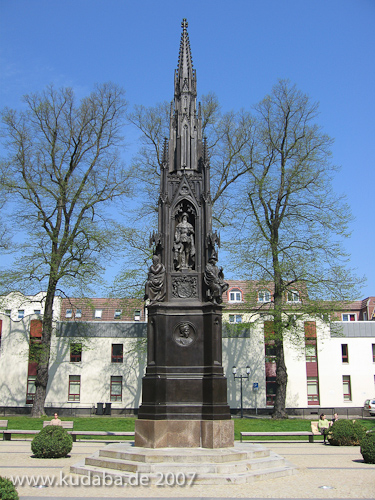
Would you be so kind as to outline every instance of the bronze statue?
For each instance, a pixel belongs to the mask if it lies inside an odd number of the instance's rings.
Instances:
[[[174,252],[175,270],[188,269],[194,269],[195,256],[194,233],[194,228],[188,221],[188,217],[186,213],[183,213],[181,222],[176,226],[173,250]]]
[[[222,267],[217,267],[216,264],[218,259],[216,253],[214,252],[209,259],[205,269],[204,277],[204,281],[208,288],[208,292],[209,300],[216,304],[220,304],[222,301],[222,295],[229,287],[228,283],[224,282],[224,276]]]
[[[154,255],[152,259],[153,264],[150,266],[148,276],[145,287],[145,294],[144,299],[150,299],[151,303],[163,301],[165,296],[165,268],[157,255]]]

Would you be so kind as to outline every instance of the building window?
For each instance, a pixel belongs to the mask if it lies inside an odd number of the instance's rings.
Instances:
[[[316,340],[306,340],[305,349],[306,362],[312,363],[311,362],[317,363],[317,349]]]
[[[316,321],[304,321],[305,343],[305,355],[307,363],[317,363],[317,350],[316,327]]]
[[[110,401],[122,401],[122,376],[111,376],[110,395]]]
[[[375,362],[375,344],[372,344],[372,358],[374,364]]]
[[[356,321],[356,317],[355,314],[350,314],[344,313],[346,314],[342,314],[342,320],[345,321]]]
[[[40,314],[41,316],[41,310],[40,309],[38,310],[34,310],[34,314],[39,316]]]
[[[307,377],[307,393],[308,405],[319,405],[319,390],[318,377],[314,376],[315,377]]]
[[[240,289],[238,289],[234,288],[229,291],[229,302],[242,302],[242,293]]]
[[[229,317],[229,322],[232,323],[242,323],[242,315],[238,314],[230,314]]]
[[[112,352],[111,359],[112,363],[122,363],[123,361],[123,344],[112,344]]]
[[[76,309],[75,317],[77,318],[81,318],[82,316],[82,310],[80,309]]]
[[[300,298],[299,293],[298,291],[288,291],[287,294],[287,302],[296,303],[300,302]]]
[[[72,309],[67,309],[66,312],[65,317],[68,318],[72,318]]]
[[[343,375],[343,395],[344,401],[350,401],[352,400],[351,389],[351,384],[350,375]]]
[[[24,310],[18,310],[18,319],[23,319],[24,317]]]
[[[277,386],[276,381],[276,377],[267,376],[266,379],[266,405],[269,406],[273,406],[276,394],[276,388]]]
[[[80,395],[81,377],[78,375],[70,375],[69,378],[69,386],[68,397],[68,401],[79,401],[80,399]]]
[[[270,302],[271,300],[271,294],[269,291],[265,290],[258,292],[258,302],[265,303]]]
[[[95,319],[101,319],[102,317],[102,309],[95,309],[94,316]]]
[[[275,363],[276,361],[276,346],[275,348],[274,342],[270,343],[265,344],[265,362],[270,363]]]
[[[70,346],[70,362],[81,362],[82,358],[82,344],[78,343],[71,343]]]
[[[116,309],[114,315],[114,319],[120,319],[122,314],[122,309]]]
[[[348,344],[343,344],[341,345],[342,357],[342,363],[347,363],[349,362],[348,355]]]
[[[136,321],[140,321],[141,317],[141,311],[139,310],[135,310],[134,315],[134,320]]]
[[[34,375],[32,376],[28,376],[27,383],[26,403],[27,404],[32,404],[34,400],[36,391],[35,380],[36,382],[36,376]]]

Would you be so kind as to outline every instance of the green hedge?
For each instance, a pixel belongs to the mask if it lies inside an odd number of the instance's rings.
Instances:
[[[8,479],[3,477],[0,477],[0,499],[3,500],[19,500],[19,497],[15,487],[14,486],[11,480]]]
[[[39,434],[36,435],[31,444],[31,448],[34,455],[38,458],[59,458],[64,457],[71,451],[73,443],[72,437],[67,432],[65,429],[58,425],[48,425],[41,430]]]
[[[374,464],[375,464],[375,432],[367,432],[361,440],[360,444],[361,448],[360,450],[363,457],[365,463]]]
[[[328,440],[331,445],[340,446],[357,446],[360,444],[360,440],[364,437],[366,431],[364,427],[360,423],[349,420],[338,420],[331,426],[328,435]]]

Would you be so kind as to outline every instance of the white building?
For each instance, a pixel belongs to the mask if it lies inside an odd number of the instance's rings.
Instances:
[[[56,297],[54,307],[55,329],[52,344],[46,407],[86,414],[101,403],[117,412],[126,413],[138,408],[141,400],[141,382],[146,363],[146,325],[144,313],[137,302],[123,307],[116,299],[93,299],[89,310]],[[287,406],[290,412],[306,415],[332,411],[351,414],[360,413],[364,400],[375,395],[375,321],[340,321],[329,323],[298,316],[296,334],[284,340],[285,354],[288,373]],[[242,379],[244,410],[268,414],[272,408],[274,393],[274,368],[272,344],[264,335],[270,323],[270,317],[265,314],[246,312],[241,282],[233,282],[225,297],[226,307],[223,316],[223,365],[228,381],[228,402],[233,411],[240,408],[240,380],[233,377],[232,367],[237,366],[237,375],[246,375],[246,366],[250,367],[249,379]],[[43,312],[43,293],[33,297],[25,297],[20,294],[12,294],[2,303],[7,305],[0,311],[0,406],[7,412],[24,411],[32,405],[36,365],[29,357],[30,342],[37,341],[41,331],[41,316]],[[261,292],[261,300],[269,298]],[[366,300],[367,307],[374,298]],[[357,313],[354,319],[360,319]],[[65,321],[56,321],[60,317]]]

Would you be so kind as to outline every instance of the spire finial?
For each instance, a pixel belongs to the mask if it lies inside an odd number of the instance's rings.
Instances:
[[[184,29],[182,30],[186,30],[188,27],[188,22],[186,18],[183,18],[181,25],[181,27]]]

